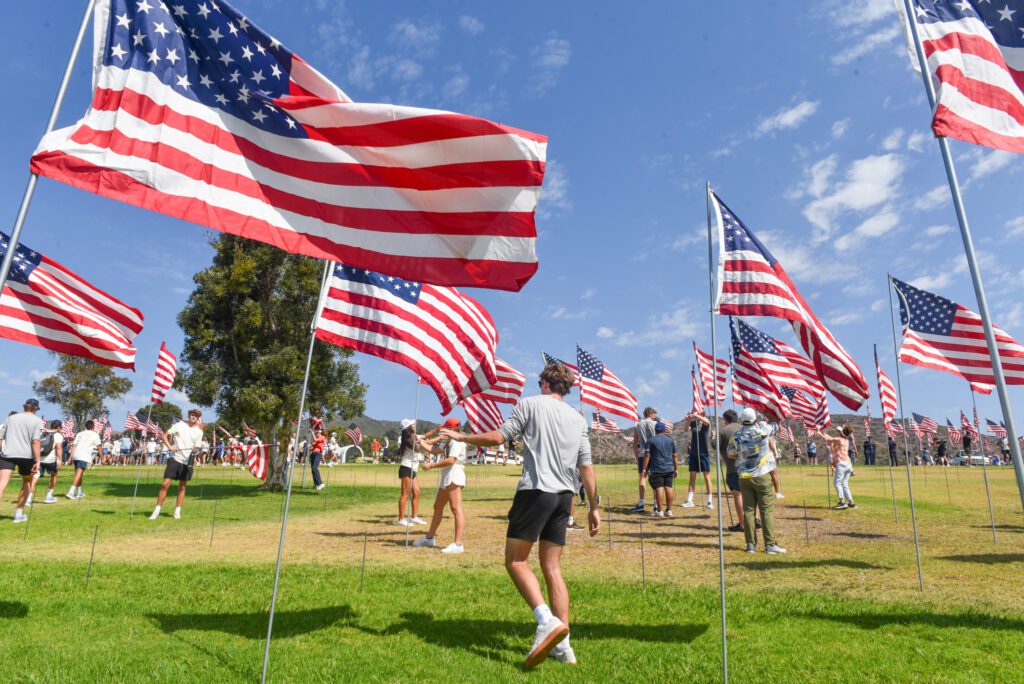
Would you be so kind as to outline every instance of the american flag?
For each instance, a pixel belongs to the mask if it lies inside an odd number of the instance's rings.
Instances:
[[[73,440],[75,435],[75,419],[71,416],[67,416],[63,422],[61,428],[61,435],[67,440]]]
[[[936,136],[946,136],[989,147],[1014,152],[1024,152],[1024,94],[1022,90],[1020,50],[1024,45],[1024,4],[1017,0],[1004,0],[994,3],[989,0],[915,0],[915,16],[931,77],[938,82],[932,128]]]
[[[794,443],[794,437],[792,431],[790,427],[787,423],[781,423],[778,430],[778,434],[780,438],[791,443]]]
[[[893,421],[885,426],[886,433],[891,436],[903,435],[905,432],[902,424],[897,421]]]
[[[504,423],[498,403],[490,399],[483,398],[483,394],[474,396],[463,399],[461,403],[473,433],[481,433],[490,432],[499,428]]]
[[[593,413],[593,421],[590,428],[595,431],[608,432],[617,434],[621,432],[617,424],[611,419],[601,415],[599,411]]]
[[[892,278],[893,284],[899,296],[901,322],[904,330],[904,338],[900,350],[900,360],[910,364],[951,373],[967,380],[973,390],[985,394],[991,393],[995,380],[981,319],[979,315],[955,302]],[[996,326],[993,326],[1006,383],[1012,385],[1024,385],[1024,347]]]
[[[889,425],[894,421],[897,405],[897,398],[895,388],[891,380],[888,376],[881,368],[877,353],[877,347],[875,347],[874,353],[878,386],[879,398],[882,410],[882,420],[887,432],[889,432]]]
[[[145,428],[144,424],[140,422],[133,412],[129,411],[126,417],[124,427],[125,430],[144,430]]]
[[[525,387],[526,377],[502,359],[495,357],[496,380],[489,388],[477,396],[478,398],[495,402],[513,404],[517,403]]]
[[[864,421],[865,439],[870,439],[871,435],[871,414],[870,407],[867,407],[867,412]]]
[[[251,438],[255,438],[257,435],[256,431],[252,428],[248,426],[244,421],[242,427],[243,432],[247,437]]]
[[[346,430],[346,434],[354,445],[358,446],[362,440],[362,434],[361,429],[353,423],[348,426]]]
[[[153,382],[151,400],[155,404],[162,404],[167,392],[171,387],[175,380],[177,364],[176,358],[166,347],[166,343],[162,342],[158,357],[156,369]]]
[[[947,419],[947,432],[951,442],[955,445],[959,445],[962,440],[963,432],[959,430]]]
[[[719,233],[719,260],[717,312],[724,315],[777,317],[790,321],[802,348],[814,364],[815,374],[822,385],[849,409],[857,410],[869,396],[868,385],[857,365],[815,315],[792,282],[782,266],[758,239],[715,194],[709,191],[709,200],[714,207]]]
[[[926,416],[914,412],[912,413],[913,419],[919,426],[921,431],[926,434],[932,435],[936,433],[938,429],[938,425],[936,421]]]
[[[790,387],[779,387],[780,393],[787,399],[792,415],[800,420],[807,430],[815,429],[821,430],[831,425],[831,419],[827,406],[827,400],[824,395],[813,399],[806,394]]]
[[[760,367],[777,387],[786,386],[806,392],[812,396],[819,396],[826,393],[818,380],[812,363],[791,347],[754,328],[737,318],[737,326],[740,339],[744,347],[757,362]]]
[[[0,294],[0,337],[44,348],[51,351],[87,358],[105,365],[133,369],[136,350],[132,342],[143,326],[143,317],[140,311],[129,306],[93,286],[60,264],[20,243],[15,250],[8,279]],[[5,255],[10,246],[10,238],[0,231],[0,259]]]
[[[108,421],[104,426],[102,436],[102,441],[109,441],[112,436],[112,429]]]
[[[310,416],[309,421],[310,425],[310,429],[314,431],[323,431],[323,418],[319,418]]]
[[[269,446],[262,444],[249,444],[244,447],[244,452],[248,470],[252,474],[258,479],[265,480],[267,476],[268,459]]]
[[[773,420],[780,420],[790,415],[789,402],[762,369],[758,363],[745,349],[737,333],[735,325],[730,326],[733,354],[733,388],[737,403],[759,410]]]
[[[717,369],[716,378],[712,376],[712,369],[715,359],[709,354],[700,349],[695,342],[693,344],[705,399],[708,405],[722,406],[726,398],[726,387],[729,364],[727,360],[721,358],[717,359]],[[717,383],[717,401],[711,401],[714,394],[714,383]]]
[[[398,363],[410,369],[434,390],[446,415],[460,399],[485,391],[496,381],[495,356],[498,334],[490,315],[479,303],[455,289],[411,281],[337,263],[329,280],[322,312],[317,321],[316,336],[324,341]]]
[[[658,420],[664,424],[666,428],[666,432],[669,433],[673,432],[674,428],[674,423],[664,419],[660,418]]]
[[[161,427],[155,422],[151,420],[148,420],[146,426],[146,431],[151,434],[159,438],[163,436],[163,431]]]
[[[544,362],[545,366],[549,365],[553,363],[559,364],[569,369],[572,373],[574,380],[573,386],[579,386],[580,380],[579,370],[577,366],[570,364],[550,355],[545,352],[541,351],[542,358]]]
[[[980,435],[978,429],[970,423],[963,411],[961,411],[961,428],[965,435],[972,438],[976,438]]]
[[[987,428],[989,433],[995,436],[1006,440],[1008,436],[1008,432],[1005,426],[989,419],[986,419]]]
[[[699,414],[705,414],[705,407],[701,395],[695,371],[691,366],[692,390],[692,413]]]
[[[635,397],[608,367],[597,358],[577,345],[577,361],[581,379],[580,400],[610,413],[631,420],[636,420],[638,413],[638,403]]]
[[[99,50],[95,57],[93,100],[82,121],[44,137],[32,158],[32,171],[79,188],[225,232],[266,242],[288,251],[431,283],[519,290],[536,271],[534,214],[545,169],[546,137],[462,114],[384,104],[358,104],[310,65],[224,2],[112,0],[99,4],[95,21]]]
[[[94,425],[93,430],[98,434],[102,434],[104,428],[107,424],[107,419],[104,415],[93,420]]]

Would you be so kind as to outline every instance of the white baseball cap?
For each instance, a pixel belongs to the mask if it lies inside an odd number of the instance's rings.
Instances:
[[[415,420],[406,418],[400,422],[401,429],[404,430],[411,426],[415,425]]]
[[[757,418],[757,415],[754,409],[747,407],[742,410],[739,417],[742,424],[751,424],[755,422]]]

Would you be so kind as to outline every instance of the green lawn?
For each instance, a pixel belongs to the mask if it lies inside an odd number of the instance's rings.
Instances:
[[[714,515],[692,508],[673,521],[644,521],[642,558],[639,518],[623,512],[635,496],[635,484],[624,467],[601,467],[598,481],[611,502],[611,536],[573,537],[566,550],[565,570],[573,594],[572,639],[580,663],[575,669],[550,660],[532,674],[519,668],[532,636],[532,617],[500,567],[502,520],[517,476],[514,468],[472,468],[466,493],[467,553],[456,558],[404,547],[405,531],[390,524],[396,483],[391,467],[358,466],[333,469],[327,492],[295,491],[271,659],[272,681],[565,681],[716,681],[721,672],[717,537]],[[791,549],[788,557],[747,556],[735,534],[727,538],[729,670],[733,681],[896,682],[1024,682],[1024,600],[1016,587],[1024,564],[1024,529],[1010,471],[990,471],[1000,538],[993,546],[978,471],[914,471],[927,590],[918,592],[907,502],[899,501],[899,523],[893,516],[887,469],[860,468],[853,487],[861,506],[850,513],[826,511],[823,469],[783,470],[786,499],[779,511],[781,540]],[[143,476],[136,516],[129,518],[135,471],[109,468],[91,472],[84,500],[37,507],[29,527],[9,524],[9,500],[0,511],[0,558],[8,581],[0,599],[0,640],[9,646],[0,660],[2,681],[257,681],[260,673],[282,497],[255,491],[254,479],[227,469],[202,469],[181,521],[148,521],[156,485]],[[430,511],[432,479],[424,477],[423,513]],[[98,525],[96,561],[86,588],[90,551]],[[905,471],[894,471],[899,496],[905,488]],[[361,577],[364,543],[367,550],[365,576]],[[451,536],[447,518],[439,535]]]

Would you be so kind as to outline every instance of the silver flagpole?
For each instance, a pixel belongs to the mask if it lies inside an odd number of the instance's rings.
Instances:
[[[916,518],[915,502],[913,492],[911,474],[909,446],[903,408],[899,355],[897,343],[895,320],[893,310],[891,275],[887,274],[887,281],[890,303],[890,313],[892,328],[894,354],[896,359],[895,368],[896,368],[897,388],[901,424],[905,446],[905,465],[907,473],[908,488],[911,510],[911,514],[914,536],[915,548],[919,581],[919,590],[923,592],[923,576],[918,532]]]
[[[1024,466],[1012,411],[998,349],[974,249],[973,242],[948,142],[945,137],[937,137],[944,164],[974,289],[976,296],[990,357],[995,383],[1008,436],[1008,440],[1014,464],[1015,477],[1021,503],[1024,508]],[[904,5],[931,110],[936,109],[936,97],[910,0],[904,0]]]
[[[299,434],[308,384],[312,357],[316,339],[315,332],[321,310],[323,306],[326,286],[328,282],[332,263],[330,260],[325,260],[320,291],[315,311],[311,323],[310,339],[302,388],[300,396],[296,434],[296,452],[289,461],[288,468],[287,487],[276,564],[272,596],[269,612],[267,635],[262,670],[261,683],[265,684],[267,679],[273,622],[278,591],[283,552],[293,479],[294,465],[298,456],[297,451]]]
[[[69,83],[93,10],[96,0],[89,0],[70,55],[44,132],[44,136],[54,129]],[[0,267],[0,286],[6,282],[12,263],[15,250],[18,244],[26,216],[33,197],[38,178],[37,174],[31,174],[21,202],[11,234],[9,247],[5,252]]]
[[[981,443],[982,449],[982,463],[989,513],[994,545],[998,544],[990,490],[987,472],[987,465],[985,461],[986,455],[985,453],[986,449],[984,437],[981,433],[980,419],[976,426],[978,433],[978,439]],[[972,387],[971,393],[974,415],[977,416],[977,411],[975,395]],[[971,454],[966,454],[969,464],[971,460]]]
[[[728,654],[726,626],[727,622],[724,558],[724,539],[722,509],[723,504],[722,493],[721,455],[719,448],[719,434],[721,427],[719,423],[717,397],[717,358],[715,320],[716,309],[715,300],[716,291],[714,273],[712,238],[712,192],[710,183],[706,183],[707,197],[708,265],[709,279],[709,311],[711,332],[712,364],[712,392],[711,402],[713,409],[715,433],[713,439],[715,452],[718,505],[717,512],[720,582],[721,626],[723,680],[724,684],[728,684]]]

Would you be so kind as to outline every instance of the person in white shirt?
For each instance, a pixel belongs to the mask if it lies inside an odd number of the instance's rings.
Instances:
[[[423,469],[443,468],[440,474],[437,493],[434,504],[433,516],[428,530],[425,536],[414,542],[414,546],[431,548],[436,545],[435,534],[442,520],[446,503],[450,508],[454,519],[455,529],[455,537],[453,542],[441,551],[447,554],[458,554],[464,552],[463,540],[464,524],[464,517],[462,509],[462,490],[467,482],[464,466],[466,459],[466,445],[462,442],[450,439],[442,446],[435,444],[445,436],[439,435],[421,442],[424,447],[429,447],[432,454],[444,456],[440,461],[422,464]],[[456,418],[447,418],[442,427],[451,430],[458,430],[462,423]]]
[[[407,418],[401,421],[400,452],[400,460],[399,477],[401,485],[401,492],[398,504],[398,525],[409,527],[415,525],[425,525],[426,521],[419,517],[420,486],[416,476],[420,465],[416,449],[420,440],[415,430],[415,421]],[[406,517],[406,507],[411,495],[412,518]]]
[[[46,453],[41,452],[40,469],[35,475],[31,491],[25,505],[30,505],[34,494],[36,484],[41,477],[47,473],[50,477],[49,484],[44,503],[49,504],[57,503],[58,499],[53,494],[56,485],[58,472],[63,456],[63,444],[64,440],[61,431],[62,424],[60,420],[54,420],[49,423],[48,429],[45,429],[41,443],[47,440],[47,434],[51,435],[52,443],[52,448]]]
[[[88,420],[85,425],[86,429],[76,434],[72,444],[71,458],[75,468],[75,474],[71,485],[65,496],[70,499],[78,499],[86,497],[81,487],[85,470],[89,468],[101,447],[101,437],[94,429],[94,421]]]
[[[163,443],[170,453],[164,473],[164,477],[154,510],[149,519],[154,521],[158,518],[169,487],[172,481],[178,481],[178,487],[174,519],[180,519],[182,506],[186,493],[187,483],[192,477],[192,464],[200,449],[203,439],[203,430],[201,426],[201,411],[193,408],[188,413],[188,421],[179,421],[163,434]]]

